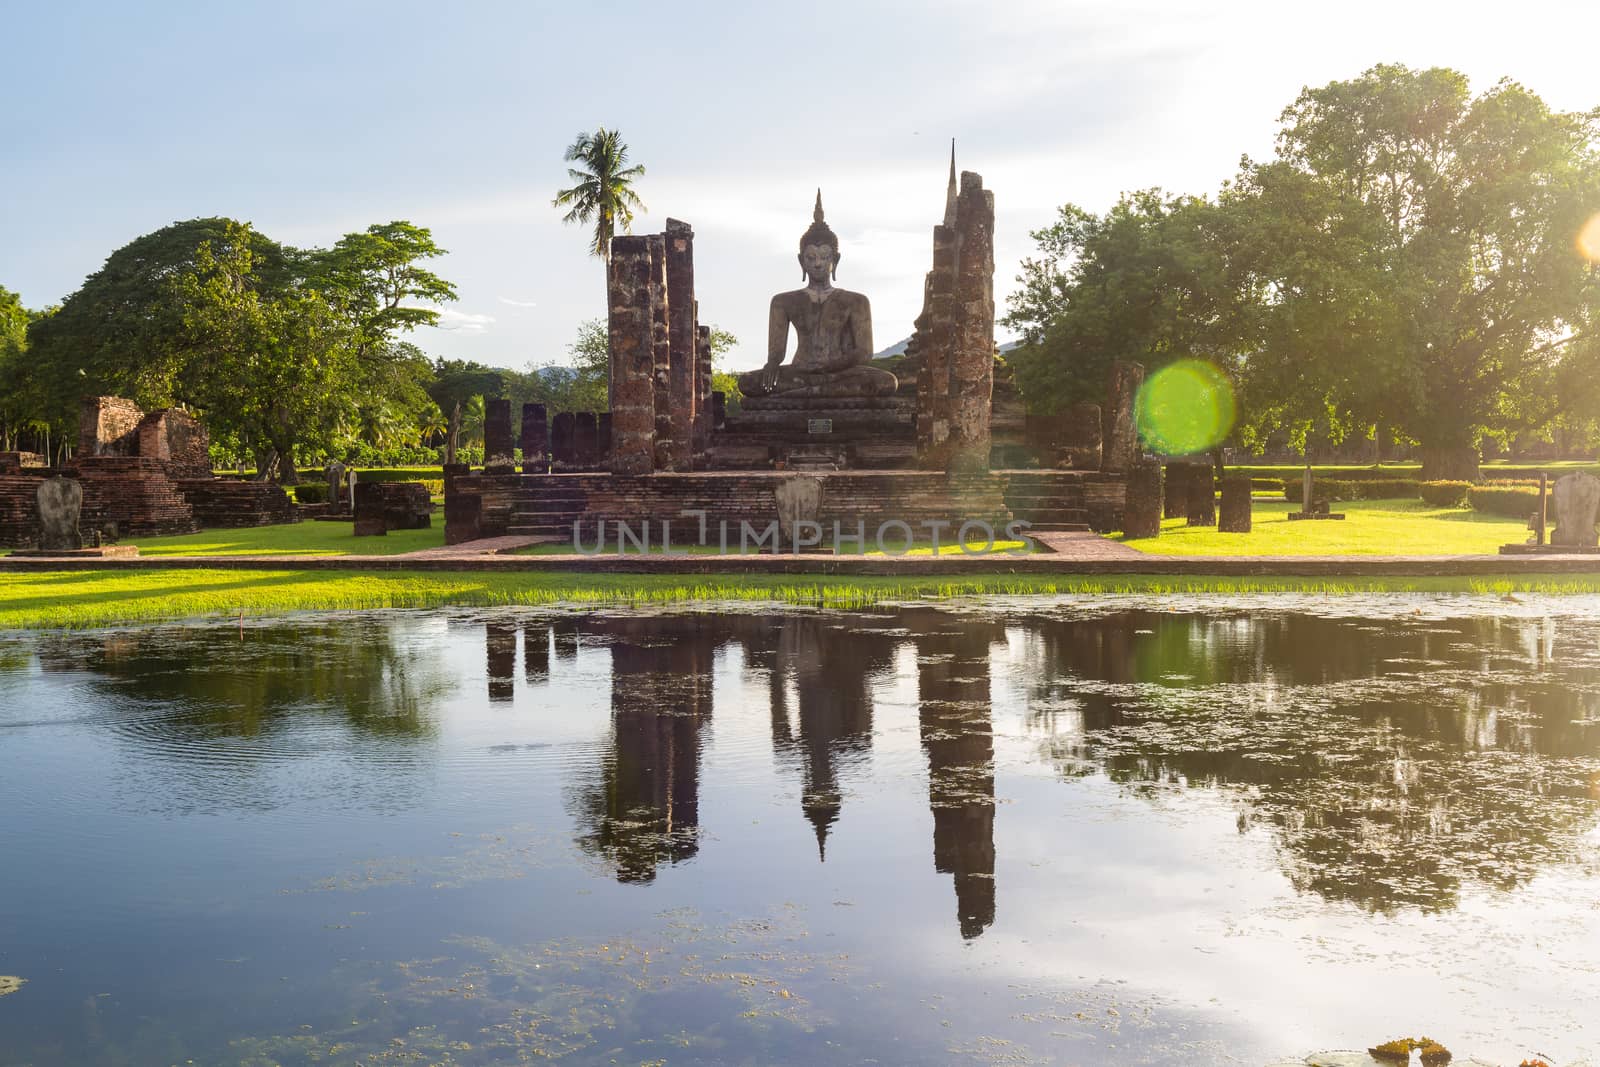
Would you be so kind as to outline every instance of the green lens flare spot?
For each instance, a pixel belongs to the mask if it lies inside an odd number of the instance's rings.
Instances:
[[[1233,427],[1237,412],[1231,383],[1214,365],[1201,360],[1185,359],[1166,366],[1147,379],[1140,389],[1136,401],[1136,420],[1140,436],[1154,452],[1164,455],[1185,455],[1208,450],[1222,442]]]

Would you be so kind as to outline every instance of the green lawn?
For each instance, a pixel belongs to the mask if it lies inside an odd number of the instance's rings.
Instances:
[[[388,555],[444,546],[444,534],[442,522],[424,530],[393,531],[384,536],[355,538],[351,522],[304,521],[299,523],[237,529],[211,529],[196,534],[133,539],[130,543],[139,546],[141,556],[336,555]]]
[[[140,570],[0,573],[0,629],[113,625],[198,617],[268,616],[295,611],[551,604],[612,605],[745,601],[856,609],[885,601],[977,595],[1262,593],[1434,592],[1592,594],[1600,591],[1600,575],[1454,578],[1359,578],[1355,579],[1174,577],[1127,575],[1087,576],[983,576],[947,579],[847,576],[647,575],[451,572],[416,574],[337,571]]]
[[[1129,546],[1150,554],[1213,556],[1264,555],[1436,555],[1495,554],[1502,544],[1524,542],[1530,534],[1522,522],[1463,509],[1443,509],[1412,500],[1350,501],[1332,506],[1349,517],[1344,521],[1288,521],[1287,513],[1299,510],[1299,504],[1255,499],[1251,534],[1220,533],[1215,527],[1188,527],[1184,519],[1164,520],[1161,537],[1125,541]]]

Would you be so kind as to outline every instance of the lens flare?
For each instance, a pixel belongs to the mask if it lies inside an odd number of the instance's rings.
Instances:
[[[1231,382],[1214,366],[1202,360],[1189,359],[1176,362],[1156,372],[1141,387],[1136,400],[1136,417],[1140,436],[1153,451],[1165,455],[1185,455],[1208,450],[1223,441],[1234,425],[1236,408]]]
[[[1580,231],[1577,238],[1577,247],[1580,253],[1592,262],[1600,263],[1600,214],[1596,214],[1584,226]]]

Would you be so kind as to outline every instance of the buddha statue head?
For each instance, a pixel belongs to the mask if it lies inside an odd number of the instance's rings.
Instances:
[[[804,277],[817,286],[827,286],[831,279],[836,277],[836,269],[840,258],[838,238],[825,222],[819,188],[816,199],[812,224],[800,238],[798,259]]]

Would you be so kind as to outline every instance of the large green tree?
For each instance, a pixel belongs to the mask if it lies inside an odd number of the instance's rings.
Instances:
[[[1126,194],[1103,216],[1066,204],[1051,225],[1033,233],[1039,254],[1025,261],[1004,324],[1020,332],[1022,344],[1006,356],[1029,407],[1037,411],[1054,411],[1081,400],[1103,401],[1109,367],[1115,360],[1135,360],[1151,371],[1180,358],[1203,358],[1231,370],[1245,334],[1244,309],[1217,205],[1205,199],[1147,190]]]
[[[601,127],[593,133],[579,133],[566,151],[563,159],[576,165],[567,170],[573,186],[558,191],[552,206],[569,209],[563,220],[568,223],[594,224],[590,252],[608,264],[611,241],[619,224],[624,233],[631,231],[634,209],[645,210],[645,206],[632,187],[634,180],[646,173],[642,165],[628,166],[628,147],[617,132]]]
[[[1231,200],[1255,219],[1247,249],[1264,299],[1262,345],[1251,357],[1251,375],[1259,382],[1304,383],[1306,392],[1324,392],[1332,409],[1359,411],[1398,425],[1421,443],[1425,478],[1476,478],[1481,437],[1547,422],[1574,393],[1571,385],[1594,379],[1594,318],[1600,303],[1600,279],[1575,249],[1576,234],[1600,205],[1600,112],[1558,113],[1522,86],[1507,80],[1474,97],[1465,77],[1451,70],[1377,66],[1354,79],[1307,90],[1284,112],[1275,157],[1264,164],[1246,161]]]
[[[176,223],[119,248],[56,312],[35,322],[29,331],[30,360],[42,378],[35,403],[47,419],[71,423],[81,395],[126,395],[147,408],[180,403],[198,411],[216,434],[255,452],[259,471],[276,464],[283,481],[294,479],[296,456],[284,450],[322,450],[399,417],[394,408],[413,409],[422,401],[417,354],[397,344],[399,335],[436,320],[438,312],[427,306],[455,298],[454,286],[419,264],[441,254],[427,230],[401,221],[348,235],[327,251],[290,249],[231,219],[209,218]]]

